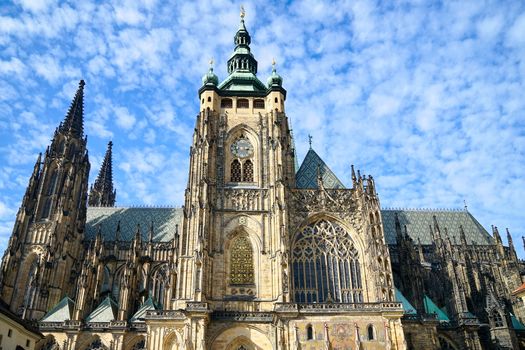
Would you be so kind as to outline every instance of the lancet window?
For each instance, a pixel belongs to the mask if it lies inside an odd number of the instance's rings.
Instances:
[[[252,161],[248,159],[248,160],[245,161],[243,165],[243,176],[242,178],[243,182],[253,182],[253,165]]]
[[[151,291],[151,295],[155,301],[162,304],[164,300],[165,292],[166,285],[168,284],[168,276],[167,265],[165,264],[159,268],[154,272],[152,287]]]
[[[241,164],[239,160],[236,159],[232,161],[231,168],[231,181],[234,182],[241,182],[242,176],[241,168]]]
[[[363,302],[360,264],[357,250],[349,233],[337,223],[326,219],[320,219],[304,227],[295,237],[292,248],[293,289],[295,302],[301,303],[328,302],[359,303]]]
[[[241,236],[236,238],[232,243],[230,249],[230,284],[235,285],[254,285],[254,271],[253,250],[250,242],[248,236]]]

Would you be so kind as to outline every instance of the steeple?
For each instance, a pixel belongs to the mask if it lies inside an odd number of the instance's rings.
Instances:
[[[112,142],[110,141],[108,145],[104,159],[98,176],[94,184],[90,190],[88,206],[95,206],[110,207],[114,206],[116,197],[116,190],[113,189],[112,168]]]
[[[235,47],[233,53],[227,62],[227,70],[229,75],[218,87],[219,90],[224,90],[250,92],[263,96],[268,92],[268,88],[256,77],[258,64],[250,49],[251,38],[244,21],[245,13],[243,8],[241,8],[241,18],[239,27],[234,37],[234,43]],[[207,85],[204,85],[201,89],[207,86],[213,86],[206,77]]]
[[[245,72],[257,73],[257,62],[252,54],[251,55],[250,49],[251,37],[245,26],[244,18],[245,16],[245,11],[241,6],[240,23],[239,28],[234,38],[234,42],[235,46],[234,53],[228,61],[228,73],[231,74],[236,71]]]
[[[83,106],[84,88],[85,84],[84,80],[80,80],[78,89],[68,111],[68,112],[64,120],[59,127],[59,131],[63,133],[70,133],[75,136],[79,138],[83,137]]]

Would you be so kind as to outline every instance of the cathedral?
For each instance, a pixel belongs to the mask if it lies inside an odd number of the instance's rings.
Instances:
[[[513,293],[522,283],[525,264],[518,258],[509,231],[505,245],[496,226],[488,233],[468,210],[410,210],[381,208],[373,177],[352,168],[352,184],[343,184],[311,146],[299,168],[297,162],[292,129],[285,111],[286,92],[275,65],[265,85],[257,76],[257,62],[250,49],[251,39],[242,15],[234,40],[234,51],[227,63],[228,75],[221,83],[210,67],[198,92],[199,106],[190,151],[189,174],[182,208],[117,207],[112,177],[112,148],[119,146],[110,141],[97,179],[89,186],[90,161],[83,126],[84,80],[80,84],[64,120],[58,126],[46,151],[37,158],[0,268],[0,297],[14,314],[38,327],[42,337],[35,348],[51,350],[191,350],[400,349],[518,349],[525,346],[525,306]]]

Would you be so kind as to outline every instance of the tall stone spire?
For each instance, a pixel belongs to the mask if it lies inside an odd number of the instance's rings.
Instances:
[[[2,279],[0,283],[0,297],[8,303],[11,310],[26,319],[41,319],[47,311],[66,295],[72,297],[75,285],[68,282],[80,274],[77,269],[82,250],[80,246],[84,238],[84,229],[86,217],[88,178],[90,166],[87,149],[87,139],[83,134],[83,93],[84,81],[80,81],[79,87],[64,120],[56,129],[51,143],[44,154],[38,156],[18,214],[10,241],[10,251],[14,254],[5,256],[2,263]],[[46,270],[62,272],[49,274]]]
[[[84,80],[80,80],[78,89],[68,111],[68,112],[64,120],[61,124],[59,128],[59,132],[65,133],[69,132],[75,136],[79,138],[83,136],[83,108],[84,88],[85,84]]]
[[[95,182],[91,187],[88,202],[89,206],[95,206],[110,207],[114,206],[116,197],[116,191],[113,187],[112,168],[112,142],[110,141],[108,145],[104,160],[97,178]]]

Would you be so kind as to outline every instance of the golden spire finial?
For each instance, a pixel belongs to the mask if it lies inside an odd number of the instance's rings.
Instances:
[[[245,10],[243,5],[241,5],[240,8],[240,16],[241,20],[244,20],[245,14]]]
[[[274,66],[275,68],[276,63],[275,58],[272,58],[272,66]]]
[[[210,58],[209,63],[210,67],[212,68],[214,63],[214,59],[213,58],[214,57]]]

